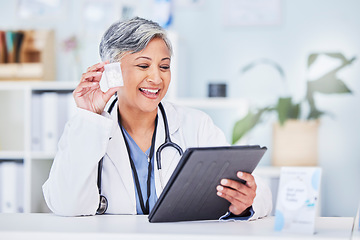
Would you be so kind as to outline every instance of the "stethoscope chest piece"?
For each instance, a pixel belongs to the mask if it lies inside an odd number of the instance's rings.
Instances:
[[[108,202],[106,197],[102,195],[100,195],[100,199],[99,206],[97,210],[97,214],[104,214],[106,211],[108,206]]]

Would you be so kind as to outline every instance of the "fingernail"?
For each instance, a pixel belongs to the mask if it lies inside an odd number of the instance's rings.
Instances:
[[[237,175],[239,178],[243,176],[243,172],[238,172]]]
[[[230,212],[235,213],[233,212],[237,212],[237,208],[233,206],[230,206],[230,210],[229,208]]]
[[[223,189],[223,187],[219,185],[218,184],[217,189],[218,191],[222,191]]]
[[[222,179],[221,182],[222,185],[224,185],[228,183],[227,179]]]
[[[221,192],[217,192],[217,195],[220,196],[223,194]]]

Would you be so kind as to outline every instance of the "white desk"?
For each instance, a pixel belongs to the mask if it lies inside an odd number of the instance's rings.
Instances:
[[[204,239],[208,240],[217,239],[310,239],[350,239],[353,222],[353,218],[317,218],[316,235],[295,235],[278,232],[273,232],[274,217],[270,217],[250,222],[220,222],[216,221],[198,222],[162,223],[149,223],[146,216],[107,215],[86,217],[61,217],[50,214],[6,214],[4,213],[0,215],[0,239],[36,239],[57,240],[84,239],[88,240],[97,239],[144,239],[148,240],[191,239],[199,240]]]
[[[358,212],[355,218],[353,229],[352,238],[352,240],[360,240],[360,208],[359,206]]]

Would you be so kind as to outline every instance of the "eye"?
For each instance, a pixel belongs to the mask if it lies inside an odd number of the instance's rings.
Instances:
[[[170,69],[170,65],[161,65],[160,67],[161,69],[166,70]]]
[[[136,66],[143,69],[145,69],[149,67],[149,66],[145,64],[140,64]]]

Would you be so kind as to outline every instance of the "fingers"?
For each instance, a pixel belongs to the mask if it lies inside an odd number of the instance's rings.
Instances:
[[[252,174],[244,172],[240,172],[240,170],[237,174],[237,177],[242,180],[245,181],[247,186],[256,190],[257,185],[256,184],[255,180]]]
[[[239,215],[245,211],[248,207],[252,205],[252,203],[245,203],[241,201],[240,201],[232,196],[222,192],[218,192],[217,195],[225,199],[231,203],[231,204],[229,207],[229,211],[236,215]]]
[[[247,184],[240,183],[242,182],[226,179],[222,179],[220,183],[221,183],[221,185],[231,188],[244,194],[245,195],[247,195],[251,193],[252,192],[256,191],[257,186],[254,178],[251,174],[242,172],[238,172],[237,176],[242,180],[247,182],[245,183]]]
[[[243,192],[219,185],[218,185],[216,189],[218,190],[217,195],[226,199],[230,202],[234,204],[238,204],[236,203],[239,202],[248,206],[252,205],[255,195],[251,194],[253,193],[249,191],[247,195]]]
[[[84,94],[90,90],[99,88],[99,83],[97,82],[89,82],[85,81],[85,82],[80,83],[73,92],[73,96],[76,97],[80,97],[84,95]]]
[[[108,61],[104,61],[106,62],[101,62],[89,67],[88,66],[87,72],[103,72],[104,70],[104,65],[108,64],[110,62]]]
[[[119,87],[116,87],[108,89],[108,91],[104,93],[104,101],[107,102],[110,100],[110,99],[115,93],[116,92],[121,88]]]
[[[238,181],[227,179],[222,179],[217,187],[217,195],[225,199],[231,203],[229,210],[234,214],[238,215],[240,214],[253,204],[254,199],[256,195],[256,190],[257,186],[254,178],[251,174],[243,172],[238,172],[237,175],[238,178],[247,182],[244,184]]]
[[[103,93],[100,88],[100,82],[104,69],[104,65],[108,63],[108,61],[104,62],[98,63],[88,68],[86,72],[82,74],[80,82],[76,88],[73,92],[73,94],[77,107],[94,112],[95,113],[101,114],[107,102],[114,93],[115,93],[116,89],[112,89],[106,93]]]
[[[85,72],[87,73],[83,73],[81,78],[80,82],[87,82],[85,81],[92,82],[100,82],[102,76],[102,72]]]
[[[80,82],[88,81],[92,82],[93,81],[97,81],[98,83],[101,79],[102,74],[104,71],[104,65],[108,64],[110,62],[108,61],[104,61],[106,62],[101,62],[94,65],[88,68],[86,72],[82,74],[81,80]]]

